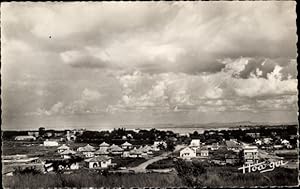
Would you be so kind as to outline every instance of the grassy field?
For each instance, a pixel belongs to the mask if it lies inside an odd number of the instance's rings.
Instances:
[[[174,166],[173,158],[169,157],[169,158],[161,160],[158,161],[151,164],[146,167],[146,169],[162,169],[173,168]]]
[[[117,167],[133,167],[137,166],[142,163],[146,161],[148,161],[144,158],[128,158],[114,157],[114,160],[113,158],[112,162],[117,164]]]
[[[275,170],[268,172],[262,173],[256,172],[243,174],[237,167],[233,166],[212,166],[204,162],[176,162],[175,167],[178,172],[179,177],[181,178],[183,183],[188,186],[193,186],[201,187],[205,186],[214,187],[230,187],[235,186],[239,187],[248,186],[294,186],[298,184],[298,170],[294,169],[276,168]]]
[[[143,173],[145,174],[111,174],[107,176],[96,174],[82,172],[77,174],[65,175],[56,174],[36,175],[28,174],[18,175],[11,177],[3,177],[3,184],[4,188],[23,188],[27,187],[31,188],[44,187],[44,188],[51,187],[78,187],[76,188],[85,187],[97,187],[101,186],[106,187],[152,187],[150,186],[156,187],[179,186],[183,186],[183,185],[179,177],[175,174]]]

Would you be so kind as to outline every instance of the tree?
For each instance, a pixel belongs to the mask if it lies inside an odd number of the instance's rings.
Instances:
[[[39,136],[43,136],[45,133],[45,128],[44,127],[40,127],[39,130]]]
[[[175,147],[175,145],[173,141],[169,139],[166,141],[167,146],[166,149],[168,151],[174,151]]]

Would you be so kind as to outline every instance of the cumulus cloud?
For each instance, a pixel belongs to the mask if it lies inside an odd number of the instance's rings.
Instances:
[[[294,2],[242,2],[235,4],[224,2],[202,3],[204,2],[184,3],[179,2],[175,3],[164,2],[158,3],[137,3],[91,3],[87,4],[81,3],[50,3],[37,5],[30,3],[15,4],[11,3],[4,4],[3,30],[4,38],[8,40],[20,40],[38,50],[58,52],[63,62],[75,67],[125,69],[154,73],[171,72],[180,72],[196,74],[204,72],[213,73],[221,71],[225,66],[216,60],[224,58],[235,58],[240,56],[277,58],[281,57],[296,58],[296,32]],[[249,63],[243,75],[248,75],[253,63]],[[262,76],[266,76],[265,71],[269,73],[271,68],[266,65]],[[22,13],[22,17],[16,16],[16,13]],[[52,35],[51,41],[47,36]]]
[[[117,107],[147,107],[162,106],[167,108],[171,111],[187,110],[210,111],[223,111],[228,110],[253,111],[260,106],[255,106],[256,99],[269,98],[279,98],[278,102],[287,95],[297,96],[297,79],[284,79],[281,66],[275,65],[274,69],[264,77],[262,77],[259,68],[255,69],[256,73],[244,78],[239,74],[244,71],[249,63],[248,58],[240,58],[235,60],[226,60],[226,66],[221,72],[213,74],[206,74],[190,75],[182,73],[174,73],[170,72],[166,73],[154,74],[143,73],[137,71],[131,74],[126,74],[118,78],[122,87],[123,95]],[[291,109],[295,108],[291,106],[287,107]],[[271,109],[272,104],[269,104]]]
[[[112,3],[104,2],[86,3],[82,2],[66,3],[1,3],[1,33],[2,39],[1,50],[3,65],[2,71],[4,83],[3,91],[5,99],[3,110],[9,113],[16,112],[31,112],[35,110],[34,115],[87,114],[105,111],[110,113],[123,112],[131,112],[137,115],[153,115],[170,114],[169,120],[183,114],[192,120],[203,114],[214,119],[213,112],[246,112],[258,113],[275,111],[284,112],[295,112],[297,99],[296,24],[295,2],[279,1],[277,2],[239,2],[233,4],[229,2],[182,2]],[[231,119],[237,117],[238,113],[232,113]]]
[[[75,100],[71,102],[68,104],[66,104],[60,101],[51,106],[48,110],[44,108],[38,108],[36,112],[32,112],[28,114],[31,115],[44,115],[51,116],[49,115],[69,114],[75,114],[80,113],[78,114],[87,113],[95,113],[100,109],[95,106],[95,104],[93,107],[93,103],[100,99],[103,95],[98,92],[98,91],[85,88],[82,92],[81,95],[80,99]]]

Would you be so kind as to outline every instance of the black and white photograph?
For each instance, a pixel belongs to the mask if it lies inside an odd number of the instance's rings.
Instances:
[[[296,1],[179,1],[119,2],[115,1],[85,2],[77,1],[61,2],[1,2],[1,88],[2,188],[184,188],[283,187],[299,187],[299,152],[298,93]]]

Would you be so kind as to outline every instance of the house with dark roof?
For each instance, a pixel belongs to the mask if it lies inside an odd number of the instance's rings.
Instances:
[[[207,147],[203,146],[204,147],[201,147],[197,149],[196,150],[196,158],[205,159],[207,159],[209,156],[209,151]]]

